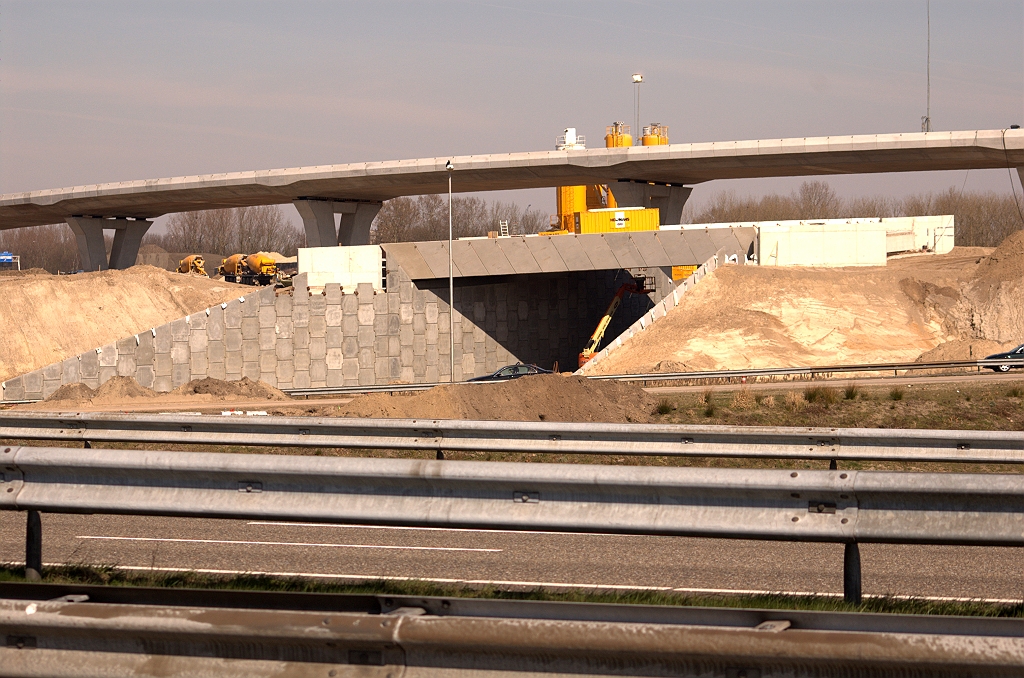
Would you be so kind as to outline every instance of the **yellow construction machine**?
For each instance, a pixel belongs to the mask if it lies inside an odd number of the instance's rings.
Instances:
[[[243,284],[265,286],[277,281],[277,268],[275,260],[264,253],[258,253],[250,255],[236,254],[222,260],[222,264],[217,272],[228,282],[237,282]]]
[[[190,255],[179,261],[177,272],[185,274],[193,274],[205,276],[207,275],[204,267],[205,263],[204,258],[200,255]]]
[[[615,186],[603,185],[578,185],[574,186],[561,186],[556,189],[557,215],[552,215],[549,229],[539,235],[554,235],[659,230],[660,214],[658,208],[628,207],[619,204],[614,194]],[[633,147],[633,137],[630,132],[630,126],[622,122],[615,122],[606,128],[605,142],[606,148]],[[641,146],[668,145],[668,127],[657,122],[643,128]],[[566,128],[563,135],[556,140],[556,150],[585,150],[585,138],[576,132],[576,128]]]
[[[626,293],[639,294],[648,294],[653,290],[647,288],[647,278],[637,278],[633,282],[621,284],[587,344],[579,355],[578,364],[580,368],[590,361],[597,352],[600,344],[622,300]]]

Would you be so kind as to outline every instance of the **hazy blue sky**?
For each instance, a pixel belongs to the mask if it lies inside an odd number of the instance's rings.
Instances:
[[[564,126],[575,126],[599,147],[606,124],[633,119],[631,72],[643,72],[641,118],[670,125],[672,142],[919,131],[925,110],[926,0],[875,2],[249,2],[16,2],[0,1],[0,193],[133,179],[373,160],[549,149]],[[934,130],[995,129],[1024,121],[1024,2],[948,2],[932,1],[932,117]],[[964,183],[965,172],[829,178],[842,195],[940,190]],[[725,187],[742,194],[791,189],[802,180],[711,182],[693,192],[698,201]],[[966,188],[1011,191],[1006,171],[988,171],[969,174]],[[533,191],[507,197],[553,211],[553,191]]]

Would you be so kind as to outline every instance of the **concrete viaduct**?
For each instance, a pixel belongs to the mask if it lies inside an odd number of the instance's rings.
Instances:
[[[454,191],[461,192],[538,188],[586,184],[611,184],[619,205],[659,207],[663,224],[676,224],[694,184],[718,179],[1003,168],[1014,168],[1024,177],[1024,129],[840,136],[678,144],[664,146],[532,152],[358,163],[121,182],[0,195],[0,230],[65,222],[74,230],[85,269],[126,268],[135,262],[141,239],[156,217],[169,213],[248,206],[293,203],[302,216],[308,247],[368,244],[371,223],[385,200],[401,196],[441,193],[447,191],[447,161],[453,162]],[[103,240],[103,229],[115,230],[112,252],[107,261]],[[342,215],[336,228],[335,214]]]

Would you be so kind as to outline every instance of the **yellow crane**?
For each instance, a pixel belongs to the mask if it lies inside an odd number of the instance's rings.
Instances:
[[[645,289],[645,280],[640,280],[639,286],[636,281],[629,283],[624,283],[617,291],[587,344],[579,355],[579,367],[582,367],[593,358],[622,300],[626,293],[641,294],[648,294],[653,290]]]

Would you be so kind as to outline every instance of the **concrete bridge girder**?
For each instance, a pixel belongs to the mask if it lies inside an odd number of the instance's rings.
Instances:
[[[111,269],[127,269],[136,263],[143,236],[153,224],[152,220],[118,218],[110,219],[97,217],[75,216],[66,218],[65,221],[75,234],[81,260],[82,269],[88,271]],[[106,253],[103,232],[105,228],[115,230],[113,244],[108,262]]]
[[[664,225],[673,225],[681,223],[681,217],[684,206],[694,188],[685,186],[658,184],[642,181],[620,181],[609,186],[619,206],[628,207],[659,208],[659,224]]]
[[[383,203],[371,202],[341,201],[314,199],[300,199],[292,201],[303,221],[307,247],[323,247],[339,245],[348,246],[370,244],[370,228],[374,219],[381,208]],[[335,214],[341,214],[340,224],[335,227]]]

